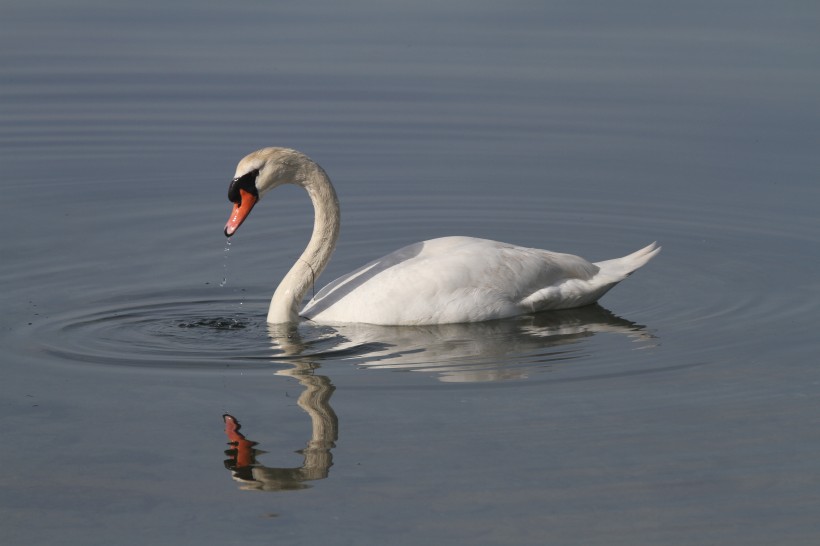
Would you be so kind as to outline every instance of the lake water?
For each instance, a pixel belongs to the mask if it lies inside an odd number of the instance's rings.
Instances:
[[[2,173],[0,416],[0,543],[13,544],[814,544],[820,542],[820,338],[815,331],[820,304],[820,98],[820,8],[813,2],[430,2],[394,4],[369,1],[285,3],[6,1],[0,19],[0,157]],[[664,247],[659,256],[592,307],[481,324],[418,328],[329,327],[269,328],[264,321],[270,294],[310,237],[312,209],[302,190],[288,186],[271,192],[227,246],[222,230],[230,209],[225,193],[238,159],[254,149],[274,145],[298,148],[321,163],[335,183],[342,206],[342,238],[319,285],[400,246],[440,235],[470,235],[581,255],[594,261],[625,255],[657,239]]]

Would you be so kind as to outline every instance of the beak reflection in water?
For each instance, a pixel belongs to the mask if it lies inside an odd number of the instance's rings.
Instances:
[[[332,464],[332,449],[338,436],[338,418],[328,402],[335,388],[326,376],[312,375],[314,367],[309,364],[297,364],[296,368],[281,373],[295,377],[305,389],[296,403],[311,417],[312,433],[306,447],[300,451],[305,456],[301,467],[289,468],[268,467],[257,461],[260,455],[268,451],[256,448],[258,443],[249,439],[240,431],[241,425],[234,416],[226,413],[223,417],[229,448],[225,453],[228,457],[225,461],[225,466],[231,473],[233,479],[240,483],[241,490],[276,491],[298,490],[310,487],[306,482],[327,478]]]

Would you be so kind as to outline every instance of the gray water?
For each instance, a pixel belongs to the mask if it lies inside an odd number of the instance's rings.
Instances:
[[[820,141],[820,10],[814,2],[430,2],[172,2],[5,1],[0,18],[0,155],[2,178],[0,414],[0,543],[22,544],[816,544],[820,539],[820,341],[817,335]],[[419,328],[328,327],[268,328],[264,319],[270,293],[309,239],[312,212],[306,195],[290,186],[268,195],[227,247],[222,232],[230,207],[225,194],[237,160],[252,150],[273,144],[301,149],[324,166],[337,187],[343,214],[342,238],[319,285],[400,246],[440,235],[470,235],[581,255],[593,261],[625,255],[657,239],[663,253],[592,307],[481,324]]]

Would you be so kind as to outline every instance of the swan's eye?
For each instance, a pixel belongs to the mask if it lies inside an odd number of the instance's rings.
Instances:
[[[256,188],[255,181],[259,173],[259,170],[253,170],[240,177],[233,179],[229,186],[228,195],[229,201],[234,203],[241,204],[241,194],[239,190],[242,189],[258,198],[258,192]]]

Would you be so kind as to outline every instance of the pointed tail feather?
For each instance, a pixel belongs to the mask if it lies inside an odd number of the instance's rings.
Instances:
[[[655,241],[649,245],[629,255],[620,258],[602,261],[594,264],[600,268],[601,272],[599,273],[616,281],[622,280],[644,265],[660,252],[661,248]]]

